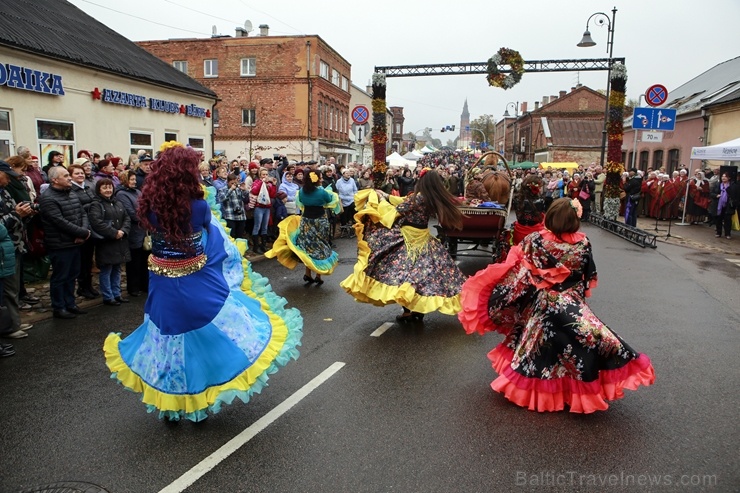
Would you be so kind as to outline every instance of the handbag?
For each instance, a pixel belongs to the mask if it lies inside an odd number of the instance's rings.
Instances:
[[[587,200],[590,198],[590,195],[587,190],[583,189],[582,189],[579,194],[578,197],[582,199]]]
[[[261,205],[271,205],[271,201],[268,190],[266,185],[263,181],[260,190],[257,197],[257,203]]]
[[[144,251],[151,251],[152,249],[152,240],[151,235],[147,232],[143,240],[142,247]]]
[[[620,190],[619,198],[622,199],[626,198],[627,195],[625,191],[623,189],[621,192]]]

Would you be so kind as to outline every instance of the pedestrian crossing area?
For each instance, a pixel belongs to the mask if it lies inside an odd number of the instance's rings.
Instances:
[[[732,263],[739,268],[740,268],[740,258],[726,258],[727,261]]]

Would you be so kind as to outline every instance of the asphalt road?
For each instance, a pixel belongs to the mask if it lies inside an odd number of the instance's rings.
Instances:
[[[179,491],[183,476],[209,456],[187,492],[501,492],[524,491],[739,491],[737,414],[740,404],[737,382],[740,378],[740,268],[718,255],[660,243],[658,250],[645,250],[588,225],[600,278],[590,303],[596,314],[633,346],[651,357],[657,373],[656,385],[631,392],[604,412],[586,416],[562,413],[540,414],[515,407],[488,387],[495,376],[485,354],[501,340],[501,335],[466,336],[455,316],[427,315],[424,325],[392,325],[380,335],[375,331],[401,311],[397,306],[379,308],[356,303],[337,285],[351,270],[354,260],[354,240],[338,240],[342,263],[322,287],[302,285],[302,268],[290,272],[272,260],[255,263],[253,268],[270,279],[275,291],[301,309],[305,321],[301,357],[270,377],[270,386],[248,404],[235,403],[202,423],[167,424],[146,413],[138,398],[109,378],[101,347],[108,331],[131,332],[141,321],[144,301],[139,298],[125,307],[99,306],[74,322],[55,320],[37,323],[27,339],[15,341],[17,356],[0,360],[0,493],[63,480],[88,481],[113,492]],[[464,259],[460,265],[468,275],[485,266],[485,260]],[[330,367],[337,370],[309,392],[304,386]],[[304,398],[281,414],[286,399],[303,390]],[[240,445],[228,456],[221,447],[237,436]],[[241,433],[251,426],[248,442]]]

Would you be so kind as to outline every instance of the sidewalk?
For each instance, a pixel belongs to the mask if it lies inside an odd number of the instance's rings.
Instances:
[[[646,232],[656,235],[659,249],[661,242],[684,246],[694,249],[734,256],[740,256],[740,231],[733,231],[731,239],[715,238],[716,230],[714,226],[710,227],[704,224],[681,226],[675,224],[681,220],[670,221],[670,237],[667,236],[669,221],[657,221],[657,232],[656,228],[656,220],[651,218],[639,217],[637,221],[637,227]],[[620,216],[619,221],[624,221]]]

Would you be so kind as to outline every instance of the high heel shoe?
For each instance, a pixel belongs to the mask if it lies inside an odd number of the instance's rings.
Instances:
[[[304,281],[308,284],[314,283],[315,281],[313,278],[307,275],[304,275],[303,278]]]
[[[322,285],[324,283],[323,279],[319,278],[315,278],[313,282],[318,286]]]
[[[419,321],[423,321],[424,315],[424,313],[414,312],[413,311],[411,316],[412,316],[414,320]]]

